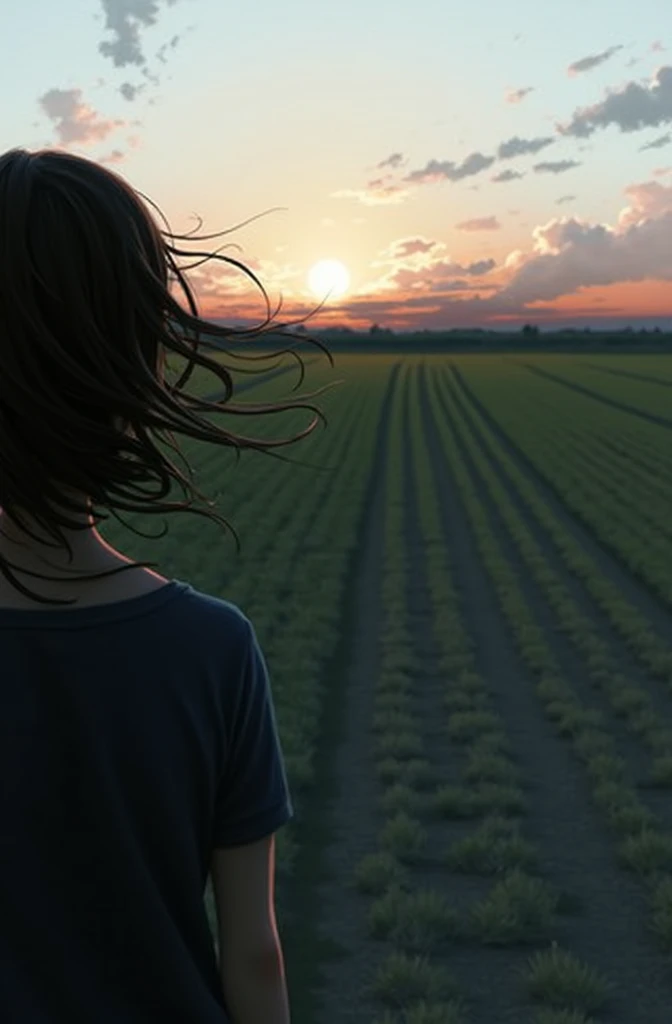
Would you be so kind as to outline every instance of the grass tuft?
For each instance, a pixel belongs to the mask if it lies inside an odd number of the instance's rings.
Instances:
[[[400,887],[406,884],[407,878],[407,870],[391,852],[380,851],[366,855],[357,865],[354,872],[353,883],[360,892],[371,895],[379,895],[383,893],[389,888],[395,886]]]
[[[412,956],[400,951],[393,951],[377,970],[371,985],[371,994],[389,1006],[403,1008],[424,999],[433,1002],[453,998],[458,994],[455,980],[445,968],[428,962],[426,958],[416,954]]]
[[[548,938],[558,904],[558,896],[545,882],[520,871],[514,871],[494,885],[488,894],[471,909],[470,924],[473,934],[483,943],[489,945],[509,945],[534,942]]]
[[[622,862],[627,868],[645,876],[664,871],[669,872],[672,868],[672,837],[650,829],[644,829],[639,833],[630,835],[622,842],[619,848],[619,856]]]
[[[400,811],[388,820],[381,831],[380,840],[381,844],[386,851],[393,854],[402,862],[415,863],[421,855],[427,843],[427,833],[419,821],[411,817],[405,811]]]
[[[563,1010],[544,1008],[538,1011],[534,1017],[532,1024],[596,1024],[595,1019],[591,1017],[587,1017],[583,1012],[575,1010]]]
[[[381,758],[390,757],[395,757],[399,759],[410,759],[422,753],[423,745],[422,737],[419,733],[409,730],[401,730],[403,731],[386,733],[376,738],[375,745],[375,754]]]
[[[382,1016],[375,1019],[374,1024],[467,1024],[467,1019],[464,1013],[462,1001],[451,1000],[447,1002],[435,1003],[422,1000],[408,1007],[400,1013],[394,1014],[387,1010]]]
[[[449,718],[448,729],[448,736],[456,743],[467,743],[487,732],[500,732],[501,724],[497,716],[487,711],[465,711],[452,713]]]
[[[554,942],[549,949],[535,954],[529,961],[527,979],[528,989],[532,998],[546,1004],[549,1008],[587,1013],[600,1010],[605,1003],[610,989],[608,981],[597,971],[581,961],[572,953],[562,949]]]
[[[371,905],[368,917],[369,930],[373,938],[391,940],[406,952],[429,952],[436,944],[456,937],[460,931],[459,914],[440,893],[427,889],[411,893],[398,889],[391,889]]]
[[[454,842],[449,848],[446,857],[446,866],[453,870],[476,875],[493,875],[515,868],[533,869],[537,864],[537,856],[535,847],[523,838],[516,823],[505,817],[493,815],[485,820],[472,834]]]

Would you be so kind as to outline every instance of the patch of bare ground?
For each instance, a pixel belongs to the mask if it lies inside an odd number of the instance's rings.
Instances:
[[[373,474],[365,506],[359,549],[353,554],[352,585],[347,595],[342,631],[343,647],[329,687],[335,700],[325,711],[327,737],[320,754],[325,779],[316,798],[322,806],[307,808],[304,843],[313,844],[318,837],[311,837],[311,814],[323,823],[321,869],[317,885],[303,888],[303,904],[313,923],[309,941],[304,944],[305,957],[315,956],[315,943],[330,944],[333,953],[320,961],[310,1011],[295,1016],[298,1024],[369,1024],[376,1012],[365,994],[368,978],[384,952],[377,943],[367,938],[366,919],[367,901],[352,886],[354,870],[361,858],[377,849],[377,837],[381,824],[380,789],[374,768],[372,721],[380,657],[379,646],[383,622],[381,586],[384,550],[385,486],[391,402],[401,365],[394,366],[380,420]],[[299,865],[296,879],[303,884]],[[294,1005],[301,1005],[298,993]]]
[[[532,537],[542,551],[545,562],[554,573],[595,633],[609,648],[621,672],[648,696],[661,724],[672,726],[672,693],[661,682],[650,677],[641,667],[604,612],[595,601],[582,581],[567,568],[552,540],[525,503],[507,473],[485,444],[479,432],[471,423],[472,418],[485,420],[481,403],[477,405],[472,394],[455,374],[450,382],[450,401],[469,430],[474,441],[506,492]],[[554,613],[543,593],[529,577],[529,570],[522,570],[529,599],[533,601],[539,620],[543,623],[553,652],[564,673],[580,689],[582,701],[588,706],[603,713],[617,745],[617,752],[629,763],[633,783],[644,786],[650,774],[651,756],[642,739],[629,732],[623,719],[615,715],[607,700],[592,684],[583,659],[560,629]],[[640,798],[668,827],[672,827],[672,806],[667,791],[647,789],[640,792]],[[493,430],[507,455],[537,488],[539,481],[538,475],[529,474],[519,456],[518,449],[504,443],[499,432]],[[551,508],[565,527],[573,517],[557,501]],[[486,424],[491,427],[492,419],[490,415]],[[582,544],[585,554],[591,553]]]
[[[611,1024],[669,1024],[672,995],[668,966],[645,932],[643,898],[633,881],[615,865],[613,846],[590,802],[583,774],[568,743],[561,740],[544,714],[533,683],[521,663],[483,563],[447,457],[436,431],[432,429],[426,381],[423,375],[423,406],[434,472],[441,494],[443,520],[470,630],[477,643],[479,668],[487,682],[496,712],[500,714],[512,741],[525,786],[527,811],[523,827],[528,838],[538,846],[544,877],[569,897],[577,912],[558,915],[555,939],[608,977],[614,987],[606,1013]],[[471,1019],[476,1023],[515,1022],[525,1019],[514,972],[523,959],[519,950],[486,951],[463,948],[451,953],[451,960],[467,987],[479,994]],[[488,513],[502,551],[516,571],[532,609],[537,610],[532,584],[465,447],[458,445],[480,500]],[[458,411],[444,390],[440,411],[454,431]],[[548,639],[553,640],[553,626],[540,620]]]

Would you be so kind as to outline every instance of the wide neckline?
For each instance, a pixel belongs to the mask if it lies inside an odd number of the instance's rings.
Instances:
[[[105,603],[76,607],[45,606],[44,608],[28,608],[22,609],[0,606],[0,628],[76,628],[135,617],[157,609],[179,595],[192,588],[189,584],[178,579],[173,579],[155,590],[139,595]]]

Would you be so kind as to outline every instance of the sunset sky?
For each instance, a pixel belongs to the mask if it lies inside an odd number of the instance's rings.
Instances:
[[[176,233],[192,231],[202,217],[201,233],[219,232],[274,207],[282,207],[230,236],[243,250],[230,252],[257,272],[274,302],[283,295],[283,318],[303,314],[317,302],[308,273],[321,260],[338,261],[350,276],[347,291],[331,298],[310,326],[318,328],[337,323],[366,329],[374,322],[397,329],[540,324],[672,326],[672,21],[668,0],[639,0],[636,6],[605,0],[567,0],[559,6],[524,0],[453,5],[441,0],[416,0],[411,5],[380,0],[222,2],[213,0],[25,0],[4,10],[0,89],[6,98],[0,131],[0,152],[15,146],[63,148],[108,166],[158,203]],[[188,274],[204,317],[235,321],[263,319],[264,303],[243,276],[214,261]],[[317,291],[332,279],[317,274]],[[228,240],[201,243],[210,250]]]

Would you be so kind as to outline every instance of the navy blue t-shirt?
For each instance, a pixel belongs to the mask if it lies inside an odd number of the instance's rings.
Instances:
[[[175,579],[152,593],[112,604],[69,609],[0,610],[0,1021],[11,1024],[226,1024],[228,1019],[203,895],[214,848],[250,843],[274,832],[293,816],[265,661],[251,623],[236,606]]]

